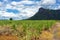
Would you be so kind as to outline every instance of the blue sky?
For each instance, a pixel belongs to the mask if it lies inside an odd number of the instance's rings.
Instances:
[[[33,16],[34,15],[35,15],[39,8],[44,7],[42,8],[49,9],[56,10],[60,9],[60,0],[0,0],[0,19],[4,18],[2,19],[8,19],[12,17],[14,20],[19,20],[26,19]]]

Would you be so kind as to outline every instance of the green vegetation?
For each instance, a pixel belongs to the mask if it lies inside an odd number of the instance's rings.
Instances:
[[[22,26],[26,29],[34,28],[35,29],[40,31],[41,30],[43,29],[41,28],[47,28],[47,29],[53,25],[56,21],[54,20],[23,20],[19,21],[18,19],[18,21],[14,20],[16,21],[12,20],[13,21],[9,20],[0,20],[0,26],[8,25],[14,27],[15,30],[15,27]]]
[[[27,39],[25,40],[31,40],[33,36],[34,38],[36,36],[37,38],[37,35],[41,34],[41,31],[44,30],[49,30],[50,27],[54,24],[55,24],[56,21],[54,20],[16,20],[18,21],[14,20],[0,20],[0,26],[4,27],[8,26],[15,30],[16,30],[17,34],[19,37],[20,38],[23,40]]]
[[[10,20],[13,20],[13,18],[10,18]]]
[[[19,21],[18,19],[18,21],[14,20],[16,21],[12,20],[13,21],[9,20],[0,20],[0,26],[7,25],[15,26],[13,25],[17,26],[21,26],[21,25],[26,28],[34,28],[38,30],[42,28],[43,27],[48,27],[46,28],[52,27],[50,26],[56,22],[55,20],[23,20]]]

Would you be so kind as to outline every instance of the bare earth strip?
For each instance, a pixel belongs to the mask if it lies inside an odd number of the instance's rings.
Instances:
[[[42,34],[40,34],[40,39],[38,40],[60,40],[60,22],[57,22],[53,25],[51,26],[53,27],[48,30],[50,31],[46,30],[42,31]]]
[[[9,27],[1,27],[0,25],[0,40],[18,40],[18,38],[15,34],[14,36],[13,33],[14,31]]]
[[[13,35],[8,36],[4,35],[1,35],[0,38],[0,40],[18,40],[18,37],[16,36],[11,36]]]
[[[53,35],[53,40],[60,40],[60,22],[57,22],[56,24],[52,26],[52,30],[54,37]]]

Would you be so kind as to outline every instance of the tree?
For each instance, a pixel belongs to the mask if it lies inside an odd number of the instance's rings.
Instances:
[[[10,20],[13,20],[11,17]]]

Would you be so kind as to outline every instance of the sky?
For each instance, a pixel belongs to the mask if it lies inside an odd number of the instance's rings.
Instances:
[[[6,19],[13,18],[15,20],[21,20],[29,18],[33,16],[38,12],[39,8],[44,7],[42,8],[49,9],[56,10],[60,9],[60,0],[0,0],[0,19]]]

